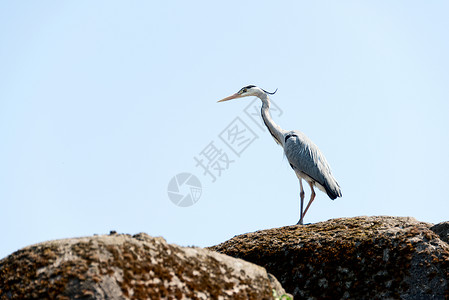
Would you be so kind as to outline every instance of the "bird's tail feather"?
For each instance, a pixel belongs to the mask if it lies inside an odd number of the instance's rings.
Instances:
[[[341,189],[340,188],[339,184],[335,181],[328,183],[326,181],[325,188],[326,192],[329,197],[333,200],[334,200],[338,197],[342,197]]]

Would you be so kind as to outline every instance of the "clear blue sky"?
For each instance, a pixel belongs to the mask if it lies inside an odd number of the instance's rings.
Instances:
[[[302,130],[318,145],[327,158],[342,188],[343,198],[332,201],[320,191],[306,218],[306,223],[362,215],[387,215],[408,216],[434,223],[448,220],[449,120],[449,5],[447,1],[227,1],[222,3],[186,1],[1,1],[0,6],[0,198],[1,257],[29,244],[51,239],[107,233],[111,230],[127,233],[145,232],[154,236],[162,236],[172,243],[203,246],[213,245],[245,232],[294,224],[299,218],[299,184],[282,153],[282,149],[244,113],[252,98],[217,104],[218,100],[235,92],[247,84],[255,84],[267,90],[280,89],[272,98],[284,113],[272,116],[282,128]],[[196,204],[188,208],[177,207],[168,198],[167,187],[171,178],[182,171],[194,174],[202,183],[202,196]],[[195,160],[211,141],[233,161],[213,183],[196,165]],[[228,149],[219,136],[237,116],[258,136],[238,157]]]

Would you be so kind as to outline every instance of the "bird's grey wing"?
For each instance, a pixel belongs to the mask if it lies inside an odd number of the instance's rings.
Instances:
[[[341,190],[336,180],[333,176],[329,165],[324,156],[316,145],[306,136],[300,132],[295,131],[286,136],[284,148],[285,154],[291,166],[296,170],[302,172],[324,187],[331,200],[341,196]]]

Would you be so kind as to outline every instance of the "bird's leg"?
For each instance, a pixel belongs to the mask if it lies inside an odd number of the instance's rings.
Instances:
[[[313,186],[313,183],[309,182],[308,182],[311,189],[311,196],[307,206],[303,214],[302,215],[301,219],[303,219],[307,212],[314,199],[316,194],[315,193]]]
[[[305,194],[304,191],[301,178],[299,178],[300,188],[300,218],[297,224],[298,225],[302,225],[303,223],[303,207]]]

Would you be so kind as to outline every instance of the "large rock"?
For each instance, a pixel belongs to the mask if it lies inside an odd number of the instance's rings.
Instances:
[[[0,299],[162,299],[271,299],[274,291],[280,296],[285,293],[278,281],[263,268],[247,262],[201,248],[185,248],[169,244],[162,238],[153,238],[145,234],[139,234],[134,236],[113,234],[108,236],[98,236],[51,241],[27,247],[14,253],[0,261]]]
[[[447,225],[435,226],[406,217],[358,217],[335,219],[320,223],[303,226],[291,226],[240,235],[210,249],[255,263],[264,267],[280,281],[285,289],[299,299],[449,299],[449,245],[440,238],[447,238]],[[441,237],[434,233],[430,228],[437,230]]]

